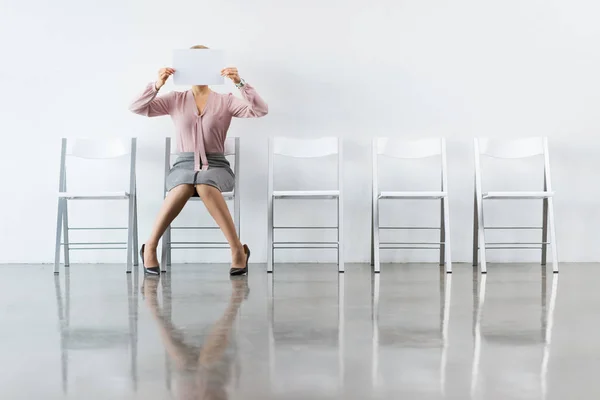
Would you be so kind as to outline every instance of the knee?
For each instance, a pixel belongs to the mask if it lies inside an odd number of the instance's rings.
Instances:
[[[208,198],[216,195],[220,193],[218,189],[210,185],[202,184],[196,186],[196,188],[198,195],[202,198]]]

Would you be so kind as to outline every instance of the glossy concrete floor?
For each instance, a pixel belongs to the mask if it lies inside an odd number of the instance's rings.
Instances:
[[[388,265],[374,278],[368,265],[348,265],[346,273],[339,276],[334,265],[280,265],[274,275],[267,275],[263,266],[252,266],[250,278],[230,281],[225,265],[174,265],[172,274],[151,281],[135,274],[126,277],[123,266],[73,266],[56,278],[50,266],[2,266],[0,314],[0,399],[374,399],[600,399],[600,284],[600,264],[562,264],[560,275],[547,274],[535,265],[492,265],[487,276],[479,277],[469,265],[456,265],[454,274],[446,276],[435,265]]]

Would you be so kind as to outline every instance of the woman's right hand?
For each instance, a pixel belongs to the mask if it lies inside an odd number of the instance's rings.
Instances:
[[[165,84],[169,77],[170,76],[175,72],[175,70],[171,68],[161,68],[158,73],[158,78],[155,84],[156,89],[158,90]]]

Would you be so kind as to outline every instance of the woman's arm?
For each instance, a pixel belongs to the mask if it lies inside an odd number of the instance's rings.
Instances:
[[[229,109],[232,115],[232,116],[240,118],[253,118],[262,117],[268,114],[268,105],[258,94],[254,88],[250,84],[246,84],[239,89],[244,99],[244,100],[238,98],[230,94],[229,99]]]
[[[144,91],[129,105],[129,110],[137,114],[149,117],[161,116],[170,114],[174,101],[175,91],[162,96],[157,97],[158,91],[156,87],[156,83],[153,82],[148,84]]]
[[[240,118],[255,118],[265,116],[268,112],[268,106],[264,100],[260,97],[254,88],[250,85],[243,83],[243,85],[239,88],[244,100],[238,99],[230,93],[228,100],[228,107],[232,116]],[[241,84],[242,80],[239,75],[237,68],[232,67],[222,69],[221,75],[232,80],[234,84],[239,85]]]
[[[129,108],[134,113],[150,117],[165,115],[170,114],[175,100],[175,93],[172,92],[164,96],[157,97],[158,92],[175,70],[171,68],[161,68],[158,72],[158,78],[156,82],[148,84],[146,88],[131,104]]]

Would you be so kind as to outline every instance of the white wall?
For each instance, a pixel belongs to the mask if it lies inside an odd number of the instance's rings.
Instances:
[[[599,4],[593,0],[415,1],[244,1],[71,0],[45,1],[0,0],[0,136],[1,205],[0,214],[0,263],[52,262],[53,257],[59,146],[61,136],[139,136],[138,178],[141,240],[146,237],[161,202],[163,138],[173,132],[169,119],[144,119],[127,112],[128,101],[153,78],[158,68],[169,63],[171,50],[197,44],[227,49],[231,64],[237,65],[245,78],[254,84],[270,105],[270,115],[262,120],[235,121],[230,134],[242,136],[243,155],[242,210],[243,238],[253,247],[254,261],[266,260],[266,136],[271,135],[311,136],[340,135],[346,139],[346,258],[353,263],[369,259],[370,138],[374,136],[448,136],[453,251],[456,261],[469,260],[472,223],[472,137],[548,135],[551,141],[560,260],[567,261],[600,261],[595,228],[600,225],[600,214],[595,206],[600,190],[598,177],[600,87]],[[72,209],[71,223],[78,226],[91,222],[116,223],[121,216],[113,206],[89,206]],[[540,216],[515,203],[488,213],[491,222],[508,220],[536,222]],[[124,259],[121,253],[74,253],[73,262],[112,262]],[[174,261],[227,261],[227,252],[179,254]],[[331,254],[298,252],[278,254],[278,260],[334,260]],[[75,178],[100,186],[116,180],[117,172],[104,179],[100,173],[78,170]],[[283,175],[299,182],[321,184],[322,174],[293,172],[287,167]],[[384,260],[436,259],[433,253],[386,253]],[[527,253],[493,253],[492,260],[536,260],[538,255]],[[399,213],[415,224],[431,208],[416,205]],[[425,168],[412,168],[402,178],[404,183],[421,181],[432,170]],[[283,211],[284,217],[319,222],[317,217]],[[187,210],[185,215],[200,218],[197,211]],[[217,90],[235,91],[231,85]],[[510,233],[502,239],[518,240]],[[494,173],[497,184],[504,182]]]

